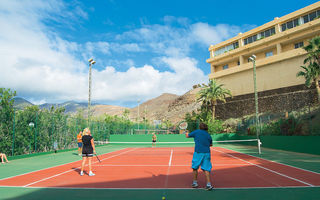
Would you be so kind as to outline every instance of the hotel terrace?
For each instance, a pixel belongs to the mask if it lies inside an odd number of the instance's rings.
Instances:
[[[245,33],[240,33],[235,37],[215,45],[211,45],[209,49],[210,57],[207,61],[211,66],[211,73],[208,78],[217,80],[218,83],[223,84],[225,88],[231,90],[233,96],[235,96],[253,93],[253,64],[248,58],[253,55],[256,55],[257,78],[257,88],[258,92],[290,87],[299,85],[303,85],[305,81],[303,77],[296,78],[297,72],[303,70],[299,67],[303,65],[303,61],[306,57],[306,51],[301,48],[307,44],[309,39],[320,35],[320,1],[311,5],[279,18],[277,17],[272,21],[249,31]]]

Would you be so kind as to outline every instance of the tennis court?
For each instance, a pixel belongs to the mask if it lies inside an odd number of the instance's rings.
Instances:
[[[108,144],[101,147],[99,151],[110,151],[99,156],[101,162],[94,158],[93,170],[96,176],[90,178],[86,173],[83,177],[79,175],[81,162],[80,160],[52,167],[7,177],[0,180],[0,185],[2,188],[13,189],[21,188],[23,190],[27,189],[46,190],[58,189],[69,190],[84,190],[93,189],[94,194],[97,190],[120,191],[126,191],[144,193],[156,192],[155,196],[149,199],[160,199],[165,195],[167,199],[171,199],[181,191],[195,192],[208,197],[212,195],[216,195],[216,190],[245,190],[274,189],[278,190],[295,189],[314,189],[320,187],[320,173],[315,171],[276,162],[260,157],[256,147],[249,146],[223,145],[216,145],[211,152],[212,156],[213,172],[211,176],[215,190],[211,191],[206,191],[202,189],[205,185],[204,173],[199,172],[199,189],[194,189],[190,187],[192,179],[192,171],[190,167],[193,151],[192,144],[184,145],[178,144],[162,145],[152,148],[151,145],[143,144]],[[71,154],[69,151],[64,154]]]

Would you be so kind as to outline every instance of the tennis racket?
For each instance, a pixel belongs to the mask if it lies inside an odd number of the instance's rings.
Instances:
[[[188,125],[188,124],[185,120],[183,123],[182,121],[179,125],[180,130],[184,130],[184,134],[186,129],[187,129]]]
[[[101,161],[96,153],[94,154],[99,162],[100,164],[101,162]]]

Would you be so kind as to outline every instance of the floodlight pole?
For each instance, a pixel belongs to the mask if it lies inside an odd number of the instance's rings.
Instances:
[[[92,73],[92,65],[96,63],[91,57],[88,61],[89,63],[89,84],[88,99],[88,127],[90,127],[90,122],[91,112],[90,108],[91,110],[91,85],[92,81],[91,77]]]
[[[138,100],[138,134],[139,132],[139,121],[140,117],[139,110],[140,100]]]
[[[254,88],[254,93],[255,97],[254,95],[255,103],[255,113],[256,121],[255,119],[256,123],[255,121],[256,127],[256,135],[258,140],[259,138],[259,125],[258,108],[258,95],[257,91],[256,74],[256,57],[255,55],[251,55],[253,56],[249,57],[250,61],[252,61],[253,65],[253,72]]]

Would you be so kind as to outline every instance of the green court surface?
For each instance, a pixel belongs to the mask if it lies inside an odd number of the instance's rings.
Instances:
[[[181,199],[185,200],[192,199],[217,199],[221,200],[228,199],[244,199],[248,200],[259,199],[266,199],[270,200],[281,199],[319,199],[320,195],[320,187],[298,187],[276,188],[224,189],[215,189],[211,191],[206,191],[202,189],[110,189],[73,189],[41,188],[7,187],[0,187],[0,199],[44,199],[48,200],[53,199],[66,199],[70,200],[75,199],[116,199],[151,200],[156,199],[161,200],[165,193],[166,200],[175,199]],[[11,160],[9,164],[0,164],[0,179],[14,176],[72,162],[81,160],[81,157],[77,155],[77,150],[40,155]],[[320,173],[320,155],[298,153],[274,149],[262,148],[262,154],[258,155],[257,147],[253,146],[233,145],[227,143],[224,147],[254,156],[315,172]],[[116,151],[131,145],[123,145],[110,144],[97,147],[97,152],[100,154]],[[171,141],[177,141],[178,136],[173,136]],[[190,169],[190,184],[192,179],[192,173]],[[145,146],[149,146],[145,144],[136,146],[136,147]],[[180,137],[181,141],[188,141],[183,139]],[[211,161],[214,162],[214,155]],[[138,141],[133,139],[130,141]]]

